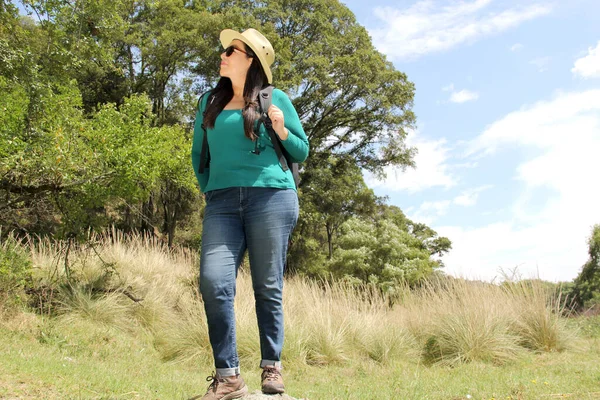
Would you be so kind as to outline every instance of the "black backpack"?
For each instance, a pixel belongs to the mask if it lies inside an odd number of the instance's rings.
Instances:
[[[270,85],[259,91],[260,117],[255,132],[258,137],[258,131],[260,128],[260,124],[264,124],[271,140],[275,151],[279,159],[280,164],[283,170],[286,171],[291,168],[296,188],[297,188],[300,182],[299,169],[298,163],[293,162],[289,154],[282,145],[278,136],[272,126],[272,122],[268,116],[267,111],[272,103],[272,94],[274,87]],[[203,113],[203,122],[201,126],[204,132],[204,136],[202,145],[199,169],[199,173],[204,173],[205,168],[208,168],[210,163],[210,153],[208,145],[207,134],[206,128],[204,124],[204,119],[206,115],[206,107]],[[206,93],[204,93],[200,98],[198,102],[198,107],[201,106],[202,99]],[[253,153],[258,155],[260,152],[256,146]]]

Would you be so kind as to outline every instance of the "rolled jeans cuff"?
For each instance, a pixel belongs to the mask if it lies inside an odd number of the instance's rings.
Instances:
[[[271,366],[275,367],[279,369],[282,369],[282,365],[281,361],[267,360],[261,360],[260,367],[261,368],[268,367],[266,366]]]
[[[216,373],[217,377],[221,378],[233,376],[240,375],[240,367],[236,367],[234,368],[218,368],[216,369]]]

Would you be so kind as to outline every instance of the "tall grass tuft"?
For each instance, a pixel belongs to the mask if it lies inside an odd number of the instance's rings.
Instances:
[[[60,310],[61,318],[66,321],[73,321],[77,319],[82,319],[110,326],[114,326],[126,330],[130,324],[130,309],[122,300],[119,295],[112,293],[104,294],[99,296],[88,290],[69,286],[61,290]]]
[[[285,332],[283,362],[318,365],[341,364],[357,360],[385,365],[395,362],[422,362],[452,366],[473,361],[500,364],[513,360],[526,351],[560,351],[567,349],[572,336],[563,323],[561,304],[534,282],[497,284],[445,278],[429,282],[419,289],[399,288],[401,300],[391,307],[388,299],[370,286],[354,287],[344,283],[315,282],[297,276],[285,280],[284,296]],[[88,244],[66,250],[65,244],[42,239],[30,247],[33,262],[34,282],[55,297],[46,304],[60,315],[60,320],[116,327],[120,331],[150,342],[164,361],[190,361],[202,365],[213,364],[203,304],[197,288],[198,255],[185,250],[165,248],[160,242],[141,236],[126,236],[114,231],[102,236],[90,236]],[[243,266],[239,273],[235,300],[238,351],[242,364],[256,364],[260,359],[260,345],[251,278]],[[70,275],[66,277],[65,258],[68,252]]]
[[[154,327],[154,342],[155,346],[164,361],[191,361],[195,360],[204,363],[208,363],[212,356],[206,323],[201,302],[191,300],[183,303],[182,302],[179,309]]]
[[[421,343],[423,360],[430,364],[436,363],[453,366],[464,362],[481,361],[499,364],[515,359],[521,351],[517,337],[510,332],[509,328],[514,318],[514,314],[506,296],[502,296],[502,290],[495,285],[449,278],[433,281],[417,292],[406,306],[411,320],[410,325],[413,333]]]
[[[506,282],[504,287],[516,304],[517,316],[512,329],[520,339],[520,344],[528,349],[535,351],[563,351],[571,348],[575,340],[574,332],[567,328],[566,321],[563,317],[566,307],[560,295],[550,289],[538,280],[526,280],[528,281]]]
[[[437,321],[433,324],[428,333],[423,352],[424,361],[429,364],[437,363],[450,366],[454,366],[463,363],[478,361],[500,364],[515,359],[520,351],[516,338],[508,333],[507,321],[501,317],[490,317],[480,310],[465,310],[464,313],[441,315]]]

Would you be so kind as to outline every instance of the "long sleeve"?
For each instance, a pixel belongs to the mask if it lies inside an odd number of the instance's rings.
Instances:
[[[203,112],[210,96],[204,96],[197,111],[194,127],[194,135],[191,154],[192,165],[201,189],[203,193],[230,187],[263,187],[287,189],[296,189],[291,169],[284,170],[264,126],[260,126],[259,139],[252,140],[245,136],[242,109],[225,109],[220,112],[215,121],[214,127],[207,130],[207,142],[210,150],[210,171],[207,167],[201,175],[199,171],[204,132],[201,126],[203,122]],[[287,139],[281,142],[293,162],[303,162],[307,157],[309,149],[308,142],[297,113],[287,95],[277,88],[273,93],[272,103],[281,109],[284,115],[285,125],[289,133]]]
[[[288,138],[281,142],[285,149],[294,161],[299,163],[305,161],[308,156],[309,150],[309,143],[296,110],[288,96],[282,91],[276,88],[273,92],[273,103],[283,111],[285,121],[284,125],[287,129],[289,133]]]

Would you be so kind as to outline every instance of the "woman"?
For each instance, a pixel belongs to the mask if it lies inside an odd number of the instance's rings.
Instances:
[[[248,390],[240,374],[240,367],[236,346],[234,304],[236,276],[245,251],[248,250],[251,274],[255,298],[261,348],[262,392],[272,394],[285,392],[281,372],[281,352],[283,344],[283,321],[282,298],[283,276],[288,240],[298,219],[298,199],[292,173],[281,166],[268,134],[262,124],[256,133],[259,107],[258,92],[272,81],[271,65],[274,60],[274,51],[269,41],[257,30],[249,29],[241,33],[229,29],[221,32],[220,40],[225,49],[221,56],[220,72],[221,78],[215,88],[203,97],[196,117],[192,153],[193,166],[206,201],[203,224],[200,273],[200,289],[205,308],[216,370],[204,400],[235,399],[243,396]],[[267,111],[280,142],[295,163],[304,161],[308,154],[308,141],[292,103],[284,92],[275,88],[272,97],[272,105]],[[210,165],[201,174],[199,169],[204,132],[202,125],[206,128],[210,158]]]

